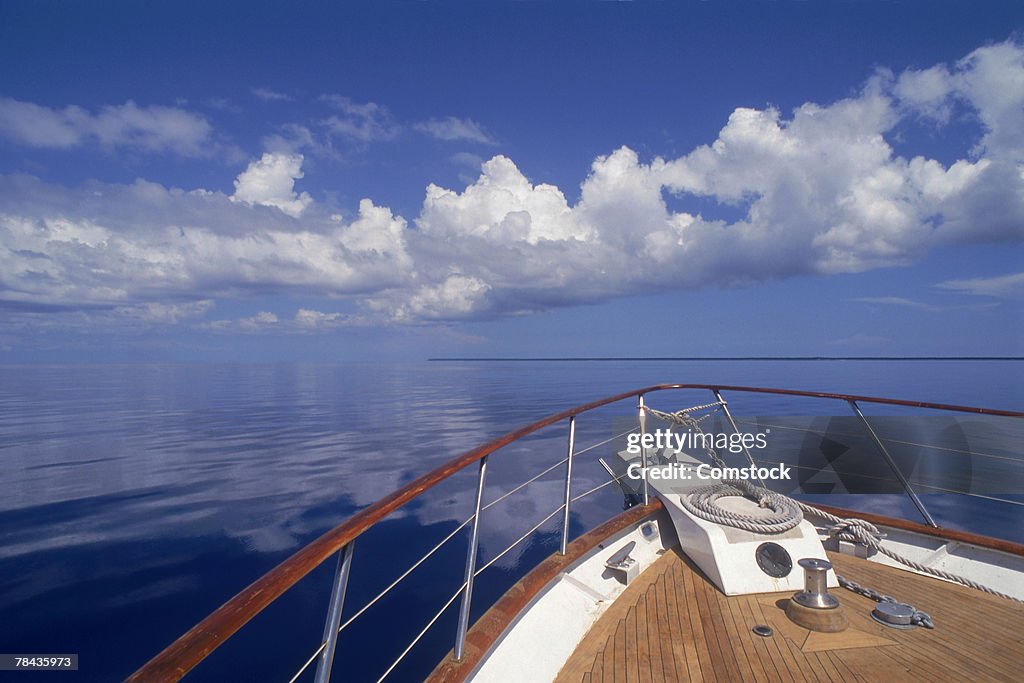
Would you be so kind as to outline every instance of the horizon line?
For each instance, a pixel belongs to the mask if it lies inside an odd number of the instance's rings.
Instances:
[[[1024,356],[730,356],[722,357],[700,356],[676,357],[621,357],[612,356],[608,357],[428,357],[427,362],[527,362],[545,362],[568,361],[576,362],[597,361],[621,361],[638,362],[661,361],[832,361],[836,360],[847,361],[921,361],[984,360],[1019,361],[1024,360]]]

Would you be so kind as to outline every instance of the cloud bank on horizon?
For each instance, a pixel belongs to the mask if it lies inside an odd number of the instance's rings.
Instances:
[[[636,151],[624,146],[594,160],[574,205],[554,184],[534,184],[512,159],[500,154],[483,163],[478,178],[460,191],[429,184],[418,216],[408,221],[377,200],[362,199],[355,216],[345,218],[301,189],[304,159],[301,140],[312,140],[309,129],[291,129],[290,143],[281,136],[236,176],[233,193],[168,187],[141,179],[129,184],[90,183],[70,188],[24,175],[0,176],[0,302],[51,320],[70,314],[131,317],[152,322],[176,323],[208,316],[216,301],[273,294],[343,298],[358,302],[356,314],[299,308],[291,322],[269,313],[239,320],[203,322],[207,329],[325,329],[342,325],[397,324],[483,319],[608,300],[658,290],[737,285],[807,274],[833,275],[912,263],[932,246],[1024,241],[1024,45],[1010,41],[977,49],[954,65],[873,75],[856,95],[825,105],[807,102],[787,116],[774,109],[735,108],[715,140],[677,158],[642,161]],[[90,145],[139,153],[205,157],[225,150],[207,119],[180,107],[140,107],[131,102],[91,112],[73,105],[59,110],[3,97],[0,101],[0,136],[23,146],[60,149]],[[948,164],[924,156],[900,157],[891,145],[898,125],[907,121],[942,127],[967,114],[979,131],[970,155]],[[397,125],[385,108],[331,95],[324,130],[366,142],[392,138]],[[497,144],[479,123],[451,117],[420,122],[411,127],[436,139]],[[943,289],[989,296],[1020,296],[1023,273],[941,283]],[[669,208],[698,197],[731,207],[743,216],[731,222]],[[262,87],[252,89],[258,98],[274,102],[289,97]]]

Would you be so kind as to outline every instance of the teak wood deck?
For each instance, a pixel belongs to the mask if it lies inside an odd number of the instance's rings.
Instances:
[[[936,629],[900,630],[882,626],[868,616],[875,602],[845,589],[832,589],[849,615],[850,628],[839,634],[813,633],[788,621],[781,607],[790,594],[781,593],[728,597],[721,593],[687,557],[672,549],[650,567],[614,602],[587,634],[556,679],[560,682],[623,683],[654,681],[924,681],[961,680],[1024,681],[1024,605],[975,590],[845,555],[828,554],[837,571],[850,579],[914,605],[932,616]],[[765,639],[750,630],[759,623],[771,626],[775,634]]]

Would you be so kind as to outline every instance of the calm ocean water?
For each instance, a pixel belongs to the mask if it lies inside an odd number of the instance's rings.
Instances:
[[[5,484],[0,503],[0,653],[79,653],[79,673],[35,674],[41,680],[113,681],[123,678],[220,604],[304,544],[406,481],[472,446],[555,411],[624,390],[662,382],[710,382],[823,390],[1019,410],[1024,403],[1024,363],[1009,361],[770,361],[677,362],[508,362],[387,365],[234,365],[0,366],[0,454]],[[466,539],[460,535],[360,619],[340,639],[334,680],[375,680],[460,584]],[[287,680],[319,643],[332,567],[324,566],[197,668],[190,680]],[[391,516],[357,542],[345,615],[368,600],[471,513],[474,472],[465,472]],[[494,557],[561,502],[561,468],[483,514],[481,562]],[[564,457],[565,426],[557,426],[497,453],[491,461],[486,500]],[[925,500],[942,523],[1023,540],[1024,507],[935,493]],[[474,595],[475,616],[532,565],[557,548],[557,520],[482,573]],[[451,608],[394,672],[393,680],[419,681],[453,642],[455,610]],[[845,406],[798,399],[730,396],[737,415],[845,415]],[[575,507],[572,528],[577,534],[621,510],[622,495],[608,486]],[[579,448],[610,437],[615,420],[634,413],[631,405],[619,405],[579,419]],[[607,480],[595,459],[610,452],[595,450],[575,465],[577,493]],[[656,408],[674,409],[709,400],[707,392],[649,399]],[[905,409],[871,408],[873,415],[914,415]],[[890,511],[913,518],[913,510],[901,500]]]

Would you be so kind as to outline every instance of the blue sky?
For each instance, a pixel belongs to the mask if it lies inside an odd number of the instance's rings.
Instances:
[[[0,362],[145,360],[415,360],[436,356],[1023,355],[1024,237],[1024,9],[1017,3],[409,3],[336,7],[330,4],[176,3],[171,4],[4,2],[0,15]]]

